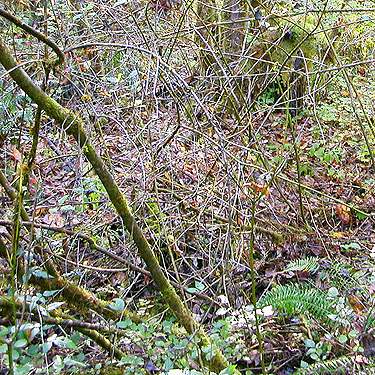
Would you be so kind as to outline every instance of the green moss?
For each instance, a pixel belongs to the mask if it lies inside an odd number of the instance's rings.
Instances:
[[[271,42],[279,42],[270,50],[270,60],[282,64],[287,68],[292,68],[296,55],[306,58],[307,64],[311,66],[311,60],[321,61],[321,51],[325,51],[330,47],[326,39],[324,33],[315,33],[316,25],[318,21],[315,15],[305,15],[302,17],[300,16],[292,17],[286,20],[278,21],[278,31],[273,30],[267,33],[265,39]],[[291,58],[290,56],[295,56]]]
[[[92,374],[101,375],[120,375],[129,374],[126,367],[119,367],[121,368],[114,366],[105,366],[99,371],[91,369],[85,370],[80,370],[79,374],[82,375],[94,375]]]

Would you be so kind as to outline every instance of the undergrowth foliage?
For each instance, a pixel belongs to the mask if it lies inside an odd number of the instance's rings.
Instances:
[[[346,374],[350,373],[363,374],[371,374],[375,372],[375,367],[369,366],[367,370],[361,371],[359,366],[352,360],[354,358],[342,357],[313,364],[304,369],[297,370],[294,374],[299,375],[327,374]]]
[[[320,320],[321,321],[330,324],[334,318],[335,309],[334,309],[336,301],[328,299],[328,294],[311,287],[306,286],[296,285],[291,285],[279,286],[273,289],[260,299],[259,303],[260,307],[264,307],[270,304],[282,314],[288,317],[303,315],[309,315]]]
[[[13,55],[33,80],[54,99],[83,119],[86,132],[117,182],[165,274],[212,342],[198,343],[197,333],[189,335],[167,308],[124,225],[118,217],[102,183],[85,158],[82,149],[17,87],[4,69],[0,73],[0,273],[4,276],[0,281],[0,369],[11,374],[45,373],[184,374],[199,375],[209,373],[207,364],[219,350],[232,363],[220,374],[306,374],[373,373],[375,268],[374,179],[374,56],[373,4],[369,1],[342,3],[334,0],[297,2],[122,1],[37,0],[30,2],[4,0],[0,6],[0,38],[10,45]],[[54,66],[54,52],[19,24],[4,16],[5,10],[58,45],[66,59],[64,66]]]

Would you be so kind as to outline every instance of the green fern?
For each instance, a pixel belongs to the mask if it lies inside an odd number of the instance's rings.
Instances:
[[[315,257],[307,257],[303,259],[299,259],[291,262],[288,265],[284,270],[284,272],[305,271],[312,273],[316,273],[319,270],[320,266],[319,259]]]
[[[360,272],[356,272],[354,268],[347,264],[338,260],[332,261],[325,259],[323,261],[316,257],[308,257],[304,259],[300,259],[290,262],[285,268],[284,272],[291,271],[304,271],[313,274],[319,272],[319,278],[323,280],[328,280],[341,291],[348,292],[351,288],[362,293],[368,293],[363,286],[368,284],[367,276]]]
[[[334,262],[329,262],[325,264],[321,269],[321,276],[320,276],[323,280],[329,278],[332,283],[339,289],[343,290],[347,292],[351,289],[355,289],[363,293],[366,290],[362,287],[366,282],[366,277],[362,274],[356,273],[354,269],[350,266],[341,262],[338,261]]]
[[[369,365],[361,369],[359,364],[355,362],[354,357],[343,356],[338,358],[322,361],[311,364],[307,367],[303,369],[299,369],[293,373],[296,375],[304,375],[327,374],[355,374],[360,375],[371,374],[375,374],[375,369],[373,365]]]
[[[356,372],[356,375],[375,375],[375,368],[373,367],[368,367],[370,368],[366,368],[361,371]]]
[[[318,318],[330,324],[333,322],[332,315],[335,314],[335,310],[334,306],[336,302],[329,299],[326,293],[314,288],[306,286],[295,285],[291,285],[279,286],[274,288],[263,296],[259,301],[259,306],[262,308],[266,306],[271,305],[281,313],[287,316],[308,315]]]
[[[375,368],[373,367],[369,367],[371,368],[366,368],[361,371],[356,372],[356,375],[375,375]]]
[[[357,366],[353,358],[345,356],[337,358],[318,362],[311,364],[304,369],[300,369],[294,372],[294,375],[305,375],[326,374],[345,374],[356,373],[351,371]]]

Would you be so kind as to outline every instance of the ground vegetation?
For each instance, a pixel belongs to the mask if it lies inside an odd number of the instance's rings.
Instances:
[[[374,153],[374,10],[372,1],[250,1],[122,1],[37,0],[28,2],[3,0],[0,5],[0,202],[0,372],[7,374],[61,373],[98,374],[299,374],[374,373],[374,282],[375,234],[373,210],[375,204]]]

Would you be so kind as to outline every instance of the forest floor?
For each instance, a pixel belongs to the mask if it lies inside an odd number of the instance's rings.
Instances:
[[[307,110],[295,119],[295,132],[297,136],[303,216],[301,212],[297,165],[293,137],[287,124],[285,112],[275,112],[265,121],[262,113],[242,127],[233,127],[234,119],[229,115],[224,116],[220,129],[214,129],[206,124],[198,132],[185,120],[179,120],[174,105],[159,106],[156,116],[142,106],[130,111],[137,112],[137,121],[125,121],[127,109],[118,118],[109,116],[99,130],[93,131],[92,138],[111,169],[166,271],[173,281],[182,285],[191,295],[188,304],[197,318],[214,334],[227,338],[229,332],[237,338],[225,351],[240,368],[260,372],[260,357],[253,331],[248,322],[243,325],[243,314],[251,303],[251,288],[249,255],[251,232],[252,202],[256,200],[254,248],[257,298],[279,285],[303,285],[336,294],[326,299],[341,297],[346,310],[344,328],[331,327],[332,335],[327,339],[327,329],[314,325],[314,311],[304,312],[312,318],[308,323],[294,317],[283,318],[275,313],[265,317],[262,324],[266,362],[274,374],[286,374],[304,362],[309,363],[346,354],[363,333],[367,314],[371,312],[375,287],[372,275],[375,252],[375,233],[372,213],[375,202],[373,169],[358,125],[339,118],[317,122]],[[101,185],[79,153],[67,158],[73,147],[73,142],[60,142],[58,147],[65,160],[52,157],[50,146],[54,141],[50,134],[44,134],[39,150],[38,177],[44,184],[36,190],[46,198],[37,204],[36,221],[68,228],[93,235],[96,241],[133,264],[142,267],[141,262],[104,194]],[[128,269],[111,272],[92,272],[87,269],[76,274],[85,286],[103,298],[120,298],[138,311],[142,305],[148,312],[147,317],[160,313],[155,291],[149,280]],[[85,264],[95,268],[118,269],[123,266],[82,246],[77,250],[66,244],[66,255],[75,264]],[[244,140],[250,129],[258,135],[260,150],[249,148]],[[353,330],[348,327],[358,329],[358,335],[348,339],[351,343],[341,344],[337,338]],[[77,273],[76,267],[62,261],[61,266],[70,275]],[[312,340],[318,348],[310,352],[305,340]],[[129,354],[137,355],[148,350],[133,348]],[[163,366],[158,358],[151,362],[158,370]],[[211,299],[219,302],[215,308],[209,303]],[[191,359],[191,369],[200,367]],[[321,353],[317,358],[316,351],[321,347]]]
[[[63,81],[47,90],[55,99],[81,116],[92,141],[119,185],[168,278],[178,287],[187,306],[231,362],[247,375],[262,373],[262,350],[267,374],[315,374],[330,370],[358,373],[371,365],[374,352],[375,231],[374,94],[375,78],[369,64],[348,67],[352,87],[337,70],[323,75],[319,99],[311,87],[307,87],[304,109],[293,118],[277,102],[280,96],[274,86],[266,89],[251,108],[223,100],[224,83],[214,77],[193,75],[186,62],[196,62],[188,40],[176,37],[176,55],[165,59],[169,65],[163,66],[156,57],[131,48],[113,52],[88,47],[69,51],[67,70],[61,73]],[[50,226],[50,230],[40,230],[37,240],[57,264],[63,276],[106,300],[121,304],[143,317],[140,325],[127,320],[107,324],[124,330],[114,341],[128,356],[117,363],[100,348],[68,328],[47,327],[44,338],[69,337],[79,347],[58,347],[37,357],[37,369],[65,357],[71,359],[58,371],[99,373],[111,363],[129,374],[156,374],[179,368],[194,370],[196,375],[204,373],[201,354],[191,343],[184,330],[177,325],[146,272],[139,273],[136,267],[146,269],[110,202],[101,183],[74,142],[48,118],[43,117],[37,155],[24,203],[36,224]],[[3,101],[19,127],[1,139],[4,158],[1,166],[12,183],[18,182],[18,166],[32,145],[28,127],[33,123],[34,107],[8,82],[4,83]],[[128,29],[128,15],[125,11],[104,27],[99,12],[86,13],[97,23],[97,40],[126,40],[134,31]],[[140,47],[149,34],[165,48],[174,27],[167,16],[160,28],[135,35]],[[6,239],[7,218],[12,217],[13,204],[2,189],[0,214],[4,218],[1,233]],[[103,255],[79,236],[86,235],[108,252]],[[252,271],[258,308],[254,314]],[[109,21],[114,14],[101,5]],[[261,344],[256,333],[257,320],[261,335]],[[68,22],[66,27],[75,30],[77,26]],[[72,314],[81,318],[72,306]]]

